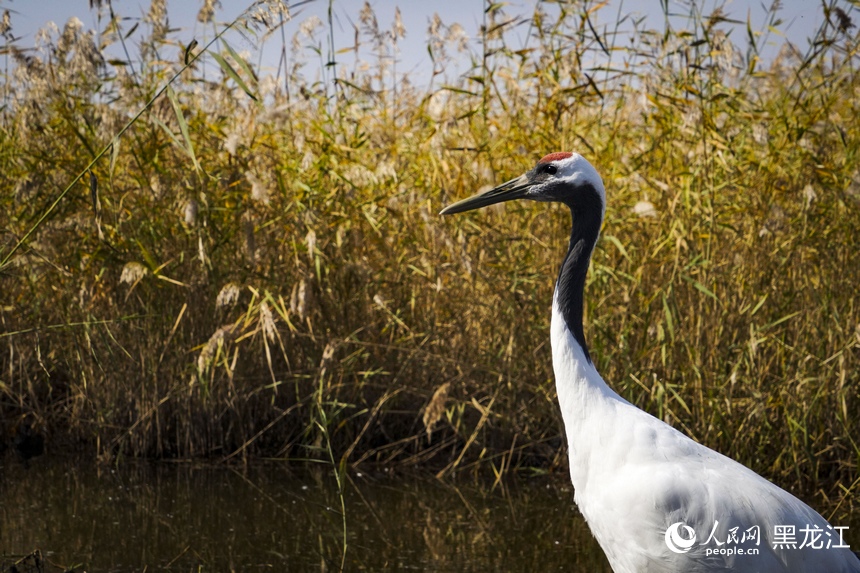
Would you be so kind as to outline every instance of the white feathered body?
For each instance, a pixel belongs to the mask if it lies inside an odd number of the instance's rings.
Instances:
[[[569,330],[554,301],[552,321],[552,350],[558,396],[569,443],[571,476],[577,504],[606,555],[615,573],[698,573],[718,571],[840,573],[860,571],[860,562],[849,549],[784,548],[774,549],[774,526],[795,526],[794,539],[798,548],[804,539],[803,528],[821,528],[823,544],[840,545],[840,535],[820,515],[798,499],[742,465],[694,441],[668,425],[627,402],[606,385]],[[665,531],[679,521],[696,533],[696,543],[685,553],[672,552],[666,542]],[[748,529],[758,525],[759,544],[750,539],[740,543]],[[758,554],[730,554],[732,549],[756,549]],[[734,538],[730,538],[732,528],[736,528]]]

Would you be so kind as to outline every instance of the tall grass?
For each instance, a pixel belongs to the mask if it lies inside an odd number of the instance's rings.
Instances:
[[[696,4],[667,5],[667,30],[649,31],[630,18],[599,26],[606,13],[590,2],[539,4],[533,14],[515,15],[488,4],[479,42],[468,44],[460,25],[431,20],[428,41],[434,74],[423,87],[399,73],[395,64],[402,23],[386,29],[367,6],[359,13],[355,65],[325,66],[337,48],[320,20],[291,22],[252,10],[235,24],[249,27],[255,13],[283,39],[281,75],[260,77],[249,62],[223,41],[205,53],[172,40],[154,1],[139,62],[107,60],[104,50],[128,31],[115,13],[98,40],[73,22],[28,52],[7,35],[0,145],[3,211],[0,406],[7,430],[24,416],[35,417],[53,449],[81,449],[101,456],[334,459],[340,464],[420,465],[444,475],[456,471],[564,470],[566,459],[548,348],[549,303],[570,220],[562,209],[513,204],[448,221],[435,216],[441,205],[526,170],[544,152],[574,149],[589,157],[604,176],[610,204],[587,284],[587,333],[599,371],[622,395],[694,437],[790,488],[819,496],[845,511],[856,497],[858,448],[860,213],[857,41],[850,5],[825,4],[825,21],[806,50],[786,44],[773,62],[758,57],[768,37],[748,29],[749,41],[733,39],[722,11],[703,15]],[[41,223],[34,225],[59,194],[112,140],[116,143]],[[121,138],[113,140],[129,117],[146,110]],[[168,94],[146,103],[181,69]],[[780,26],[776,4],[769,14],[771,30]],[[514,40],[513,30],[528,31],[524,46]],[[306,65],[318,59],[323,76]],[[451,75],[457,61],[469,71]]]

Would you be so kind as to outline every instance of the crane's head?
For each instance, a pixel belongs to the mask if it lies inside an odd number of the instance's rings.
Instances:
[[[600,176],[591,164],[579,154],[567,152],[556,152],[545,156],[538,161],[534,168],[519,177],[502,184],[488,191],[450,205],[441,211],[443,215],[463,212],[510,200],[521,199],[562,202],[569,206],[574,212],[585,211],[593,216],[599,214],[601,221],[605,210],[605,190]]]

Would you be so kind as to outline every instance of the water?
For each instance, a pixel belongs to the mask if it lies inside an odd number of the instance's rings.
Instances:
[[[40,548],[43,557],[59,567],[96,572],[151,571],[338,571],[343,553],[343,530],[337,486],[328,467],[298,469],[284,464],[262,464],[243,469],[166,464],[124,464],[114,469],[60,459],[37,459],[27,469],[8,455],[0,464],[0,572],[5,573],[15,558]],[[605,559],[573,505],[571,490],[563,478],[522,479],[493,488],[490,484],[447,482],[413,476],[352,473],[345,486],[347,529],[346,570],[485,571],[610,571]]]

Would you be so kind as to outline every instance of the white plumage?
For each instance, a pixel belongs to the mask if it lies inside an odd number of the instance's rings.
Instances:
[[[803,502],[744,466],[700,444],[624,400],[605,383],[591,361],[582,328],[582,300],[586,271],[603,219],[606,203],[604,186],[595,169],[581,155],[563,152],[544,156],[531,171],[492,190],[446,207],[442,214],[457,213],[516,198],[563,202],[571,208],[573,227],[568,251],[562,264],[553,299],[551,337],[557,392],[569,445],[570,469],[576,502],[616,573],[686,572],[695,573],[737,571],[764,573],[789,572],[860,573],[860,560],[849,550],[844,534]]]

